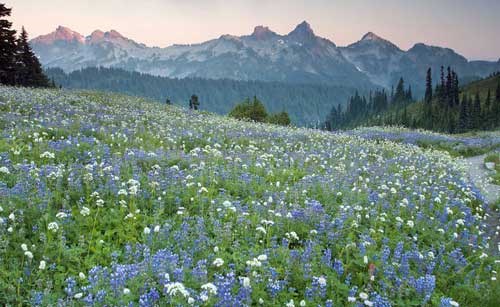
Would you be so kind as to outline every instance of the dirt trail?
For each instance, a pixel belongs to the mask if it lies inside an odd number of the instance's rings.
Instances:
[[[490,183],[488,171],[484,165],[484,159],[487,155],[482,155],[464,159],[469,163],[468,173],[475,186],[479,188],[490,206],[496,203],[496,201],[500,199],[500,186]],[[494,235],[495,230],[500,224],[500,213],[492,209],[488,211],[489,216],[487,223],[492,231],[492,239],[490,247],[493,254],[500,254],[500,235]]]
[[[500,197],[500,186],[490,183],[488,171],[484,165],[484,159],[487,155],[481,155],[464,159],[470,164],[469,171],[469,175],[476,186],[481,189],[487,201],[490,205],[495,203]]]

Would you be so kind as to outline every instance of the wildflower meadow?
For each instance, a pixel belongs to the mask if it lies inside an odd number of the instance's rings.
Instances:
[[[492,242],[495,230],[487,222],[492,210],[479,191],[468,179],[462,161],[446,152],[380,138],[363,137],[360,132],[336,133],[239,121],[203,112],[192,111],[123,95],[88,92],[0,87],[0,301],[2,305],[67,306],[500,306],[500,288],[497,278],[500,262],[497,248]]]

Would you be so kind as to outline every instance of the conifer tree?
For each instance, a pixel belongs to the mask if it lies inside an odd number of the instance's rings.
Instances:
[[[499,127],[500,125],[500,82],[498,82],[496,90],[495,101],[493,108],[494,113],[495,117],[494,124],[493,126],[495,127]]]
[[[495,120],[495,116],[493,112],[491,100],[491,92],[488,88],[486,99],[482,108],[482,128],[485,129],[489,129],[493,127],[494,125]]]
[[[462,102],[460,106],[460,109],[458,121],[458,126],[457,128],[458,132],[462,133],[466,131],[468,131],[467,130],[469,126],[469,122],[468,124],[469,119],[468,104],[467,97],[464,93],[462,100]]]
[[[466,131],[471,130],[474,128],[474,103],[472,98],[471,97],[467,97],[467,116],[468,114],[467,121],[467,127]]]
[[[409,127],[409,120],[407,112],[407,107],[404,107],[404,108],[401,121],[402,125],[406,127]]]
[[[194,110],[198,110],[199,106],[200,102],[199,104],[198,96],[193,94],[190,99],[189,102],[189,108]]]
[[[447,69],[447,73],[445,90],[445,94],[446,102],[448,107],[452,107],[453,106],[452,97],[453,96],[452,91],[452,76],[451,69],[448,65]]]
[[[425,102],[427,104],[431,104],[433,96],[432,83],[432,71],[430,67],[429,67],[427,71],[426,80]]]
[[[406,101],[407,103],[413,101],[413,96],[412,92],[411,85],[408,86],[408,91],[406,93]]]
[[[497,85],[495,99],[498,102],[500,102],[500,80]]]
[[[481,117],[482,113],[481,112],[481,103],[479,93],[476,93],[472,110],[472,129],[477,129],[481,127]]]
[[[5,4],[0,3],[0,83],[12,85],[15,83],[15,55],[16,51],[15,38],[16,31],[11,29],[12,23],[3,18],[11,15],[11,9],[6,7]]]
[[[452,71],[452,90],[453,96],[452,98],[453,102],[453,106],[459,106],[460,103],[459,98],[459,85],[458,76],[456,72],[454,71]]]
[[[440,81],[441,81],[439,86],[439,90],[438,94],[440,102],[442,102],[445,98],[445,81],[444,68],[445,67],[441,66],[440,71]]]
[[[20,85],[26,86],[37,87],[49,87],[50,83],[48,79],[44,74],[41,65],[36,56],[32,50],[28,42],[28,34],[23,26],[21,33],[17,41],[16,64],[16,83]]]
[[[400,78],[397,85],[396,90],[392,99],[392,103],[395,104],[401,104],[405,102],[406,100],[406,95],[404,87],[404,82],[403,78]]]

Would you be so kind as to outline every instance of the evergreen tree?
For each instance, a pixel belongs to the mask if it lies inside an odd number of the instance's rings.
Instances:
[[[406,127],[409,127],[409,120],[407,112],[407,107],[405,107],[403,111],[401,122],[402,125]]]
[[[500,125],[500,81],[497,85],[495,98],[495,102],[493,108],[495,118],[494,122],[493,127],[499,127]]]
[[[11,12],[11,8],[6,8],[5,4],[0,3],[0,83],[5,84],[11,85],[15,84],[15,59],[16,47],[15,43],[16,39],[15,37],[16,31],[11,29],[12,23],[2,17],[10,16]]]
[[[406,102],[410,102],[413,101],[413,96],[412,92],[411,85],[409,85],[408,90],[406,93]]]
[[[495,99],[498,102],[500,102],[500,80],[497,85]]]
[[[231,111],[228,115],[235,118],[240,119],[251,120],[257,122],[264,122],[268,117],[267,112],[263,103],[254,96],[252,103],[248,98],[241,103],[236,105]],[[285,117],[283,113],[279,118],[274,118],[270,120],[280,121],[274,123],[278,124],[282,124],[281,120]]]
[[[454,107],[455,106],[459,106],[460,103],[459,98],[459,92],[460,92],[459,88],[459,84],[458,77],[457,73],[453,71],[452,74],[452,82],[453,80],[452,86],[452,90],[453,96],[452,98]]]
[[[468,108],[468,100],[466,95],[464,93],[462,100],[462,102],[460,108],[458,123],[457,131],[460,133],[466,132],[469,127],[469,120],[470,116]]]
[[[447,105],[449,108],[453,107],[453,96],[454,98],[453,91],[453,84],[451,68],[448,65],[447,69],[447,73],[445,91],[445,96]]]
[[[474,114],[474,103],[472,98],[471,97],[467,97],[467,112],[468,110],[467,116],[468,114],[467,121],[467,126],[466,131],[474,129],[474,123],[475,119]]]
[[[396,90],[392,99],[392,103],[395,104],[403,104],[406,100],[406,95],[404,87],[404,82],[403,78],[400,78],[396,87]]]
[[[440,82],[441,80],[439,87],[438,93],[439,100],[442,101],[445,99],[445,81],[444,68],[445,67],[441,66],[440,71]]]
[[[489,129],[493,127],[494,125],[495,120],[495,116],[492,103],[491,100],[491,92],[488,88],[486,99],[482,108],[482,128],[485,129]]]
[[[36,56],[32,50],[28,42],[28,35],[26,31],[23,26],[20,36],[17,40],[16,67],[16,83],[23,86],[42,87],[47,87],[51,85],[48,79],[44,74],[41,65]]]
[[[430,67],[429,67],[427,71],[426,80],[425,102],[427,104],[431,104],[433,96],[432,83],[432,71]]]
[[[472,129],[477,129],[481,127],[481,114],[482,116],[481,109],[481,103],[479,93],[476,93],[473,106],[471,115],[472,119]]]
[[[198,110],[200,104],[198,98],[198,96],[193,94],[190,99],[189,102],[189,108],[194,110]]]

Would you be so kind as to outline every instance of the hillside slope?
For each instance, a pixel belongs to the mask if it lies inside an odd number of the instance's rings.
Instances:
[[[486,99],[487,93],[489,90],[493,100],[495,95],[496,91],[500,84],[500,73],[495,74],[495,75],[479,80],[470,83],[463,87],[462,86],[461,92],[473,97],[477,93],[479,93],[481,100]]]
[[[289,84],[280,82],[240,81],[226,79],[222,80],[209,80],[196,78],[174,79],[126,71],[121,69],[99,68],[87,68],[67,74],[59,69],[50,69],[46,70],[47,75],[57,83],[65,88],[80,89],[91,89],[117,92],[151,98],[163,103],[169,98],[173,104],[186,106],[191,95],[196,94],[201,102],[200,109],[225,115],[237,104],[248,98],[256,96],[262,101],[270,112],[288,111],[294,125],[303,126],[313,126],[322,120],[324,114],[332,104],[344,104],[348,97],[354,93],[354,89],[337,86],[306,84]]]
[[[434,305],[497,306],[499,302],[496,273],[500,268],[497,255],[484,254],[488,247],[490,231],[485,223],[487,208],[480,193],[465,179],[463,165],[445,153],[382,140],[373,141],[349,135],[236,121],[216,115],[152,103],[144,99],[104,93],[14,88],[0,87],[0,243],[0,292],[5,305],[62,305],[219,306],[348,305],[354,302],[371,306]]]

